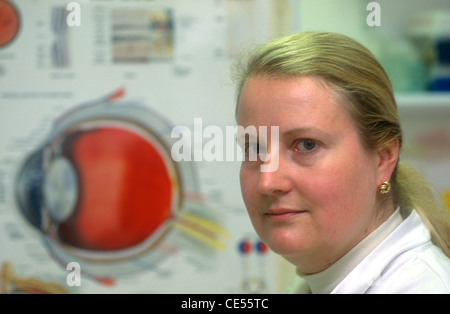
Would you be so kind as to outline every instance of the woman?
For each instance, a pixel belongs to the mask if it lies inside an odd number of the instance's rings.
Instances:
[[[296,33],[263,45],[255,51],[239,75],[238,98],[236,113],[238,125],[243,127],[256,126],[278,127],[279,136],[277,145],[260,137],[256,148],[252,139],[247,138],[244,147],[247,157],[242,164],[240,175],[242,195],[250,218],[258,235],[271,249],[297,267],[297,275],[286,292],[303,293],[450,293],[450,227],[449,212],[438,207],[426,182],[417,172],[399,162],[399,153],[402,143],[402,131],[391,84],[384,70],[369,51],[348,37],[337,33]],[[261,172],[260,165],[271,161],[266,158],[248,158],[251,153],[265,151],[263,147],[278,147],[278,167],[276,171]]]

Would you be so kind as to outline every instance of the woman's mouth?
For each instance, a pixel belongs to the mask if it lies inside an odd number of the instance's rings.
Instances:
[[[289,220],[304,214],[308,212],[306,210],[302,210],[285,208],[272,208],[274,209],[270,209],[266,212],[264,214],[266,217],[273,221],[284,221]]]

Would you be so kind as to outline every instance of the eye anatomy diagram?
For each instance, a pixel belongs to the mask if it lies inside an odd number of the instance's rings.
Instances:
[[[16,198],[20,212],[28,223],[40,233],[49,252],[63,267],[73,261],[78,262],[85,273],[101,282],[108,282],[116,277],[158,267],[158,263],[176,252],[184,250],[195,250],[201,254],[224,250],[227,233],[218,223],[201,199],[198,189],[195,170],[191,163],[174,163],[170,156],[170,123],[147,107],[137,103],[119,101],[111,98],[78,106],[59,117],[55,122],[50,136],[40,147],[26,158],[16,180]]]

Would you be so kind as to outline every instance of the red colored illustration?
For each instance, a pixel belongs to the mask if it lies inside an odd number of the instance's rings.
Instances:
[[[172,200],[172,183],[169,173],[162,157],[154,145],[138,134],[123,128],[107,126],[84,131],[77,131],[67,135],[62,148],[64,156],[77,168],[79,185],[82,189],[74,215],[59,226],[59,233],[63,241],[79,248],[95,250],[115,250],[127,248],[138,244],[150,236],[171,216]]]
[[[19,30],[20,26],[20,22],[19,15],[15,7],[8,1],[4,0],[0,0],[0,47],[4,46],[11,42],[16,36]]]

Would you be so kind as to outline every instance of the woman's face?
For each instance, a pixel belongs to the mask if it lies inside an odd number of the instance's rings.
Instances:
[[[348,111],[338,100],[333,89],[320,78],[308,77],[275,79],[265,76],[254,76],[246,81],[239,100],[238,123],[242,127],[255,126],[267,126],[268,131],[273,126],[279,126],[279,159],[278,170],[271,172],[260,172],[261,161],[244,161],[241,166],[240,177],[243,198],[253,225],[260,238],[275,252],[279,253],[306,273],[318,272],[329,266],[342,256],[372,231],[381,223],[377,205],[377,189],[380,183],[389,179],[390,175],[383,165],[383,157],[376,152],[368,150],[361,142],[354,122]]]

